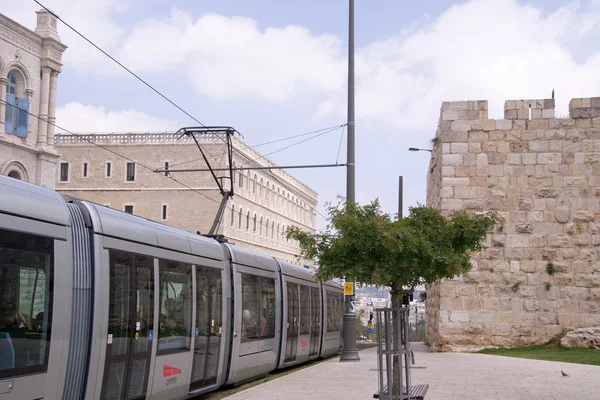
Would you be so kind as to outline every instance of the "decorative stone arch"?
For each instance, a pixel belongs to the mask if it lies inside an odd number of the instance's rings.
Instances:
[[[5,64],[1,56],[0,58],[0,77],[7,77],[5,76],[9,73],[8,72],[5,67]]]
[[[33,91],[32,86],[32,81],[31,76],[27,68],[19,61],[12,61],[6,65],[1,76],[7,79],[8,73],[12,72],[15,77],[17,81],[17,91],[16,96],[22,98],[27,98],[27,91]]]
[[[27,170],[23,164],[17,161],[11,161],[3,168],[2,174],[8,176],[27,182],[29,182],[29,178]]]

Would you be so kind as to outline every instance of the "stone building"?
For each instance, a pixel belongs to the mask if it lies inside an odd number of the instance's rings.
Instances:
[[[600,98],[580,98],[570,100],[570,118],[555,119],[554,100],[510,100],[505,102],[504,120],[489,120],[487,101],[443,102],[429,170],[427,203],[448,214],[456,210],[486,211],[495,209],[503,221],[487,238],[486,249],[473,257],[473,270],[468,274],[452,280],[444,280],[428,288],[427,305],[427,338],[433,349],[446,351],[475,349],[492,346],[514,346],[543,343],[572,328],[600,325],[600,264],[597,247],[600,243]]]
[[[61,42],[57,32],[57,18],[45,10],[37,12],[37,25],[35,31],[27,29],[0,13],[0,173],[8,176],[54,189],[56,164],[58,157],[54,144],[54,130],[56,103],[57,77],[61,70],[61,57],[66,48]],[[31,117],[28,112],[41,118]]]
[[[172,133],[112,133],[108,134],[56,135],[56,145],[60,155],[60,165],[56,180],[56,191],[134,214],[191,232],[207,233],[212,224],[222,197],[210,172],[183,172],[155,173],[156,169],[208,168],[192,137],[185,136],[180,139]],[[285,228],[293,225],[315,233],[318,193],[285,171],[278,169],[240,171],[234,174],[234,197],[230,199],[218,230],[232,243],[270,254],[278,258],[303,265],[306,261],[298,258],[299,244],[284,237]],[[222,133],[196,135],[213,168],[228,168],[227,149]],[[233,166],[277,166],[237,137],[233,137]],[[217,177],[228,177],[229,171],[216,171]],[[230,181],[226,178],[223,182],[227,188]]]

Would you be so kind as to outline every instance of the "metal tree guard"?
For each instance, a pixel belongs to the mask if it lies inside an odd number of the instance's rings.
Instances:
[[[410,360],[414,364],[414,355],[410,347],[409,306],[406,296],[399,307],[395,316],[392,308],[375,308],[378,339],[378,355],[377,360],[378,378],[378,392],[372,397],[386,400],[400,400],[423,399],[430,385],[422,384],[413,386],[411,380]],[[400,333],[397,348],[394,344],[394,333]],[[394,360],[398,361],[399,368],[395,372],[393,367]],[[403,390],[394,389],[394,383],[398,383],[396,387]],[[395,332],[391,329],[395,325]]]

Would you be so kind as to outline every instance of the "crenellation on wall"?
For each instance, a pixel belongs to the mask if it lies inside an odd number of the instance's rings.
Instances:
[[[513,346],[543,343],[568,329],[600,324],[600,263],[596,246],[600,245],[600,98],[571,99],[569,118],[555,119],[555,99],[507,100],[504,105],[505,119],[491,120],[487,118],[488,102],[480,101],[443,102],[429,171],[427,204],[440,209],[445,216],[459,210],[483,211],[497,210],[501,224],[487,237],[484,250],[473,255],[473,269],[469,274],[450,280],[444,280],[428,287],[427,314],[427,340],[434,350],[466,351],[493,346]]]

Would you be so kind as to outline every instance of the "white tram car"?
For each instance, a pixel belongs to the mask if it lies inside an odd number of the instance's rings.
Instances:
[[[343,293],[341,286],[333,282],[319,283],[311,271],[259,253],[166,226],[82,200],[62,196],[54,191],[0,175],[0,400],[25,400],[184,399],[228,385],[235,385],[261,377],[274,370],[339,353],[342,345]]]

